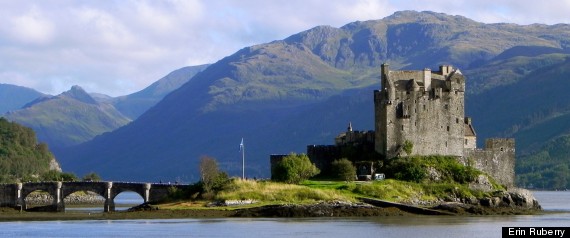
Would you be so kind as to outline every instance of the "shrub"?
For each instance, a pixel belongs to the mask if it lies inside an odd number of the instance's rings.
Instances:
[[[386,167],[386,176],[394,178],[398,180],[414,182],[420,182],[427,177],[426,169],[422,165],[422,160],[418,157],[403,157],[391,160]]]
[[[407,155],[411,155],[413,151],[413,143],[411,141],[407,140],[406,140],[403,145],[403,149],[405,153],[406,152]]]
[[[306,154],[298,154],[292,153],[280,160],[276,165],[272,173],[272,180],[293,184],[297,184],[303,181],[316,175],[321,171],[311,162]]]
[[[332,164],[332,172],[334,177],[340,180],[341,180],[349,182],[350,181],[354,181],[356,176],[356,169],[353,165],[352,162],[345,158],[341,158],[343,159],[333,161]]]
[[[84,181],[101,181],[101,177],[96,173],[94,172],[92,172],[87,174],[81,179]]]

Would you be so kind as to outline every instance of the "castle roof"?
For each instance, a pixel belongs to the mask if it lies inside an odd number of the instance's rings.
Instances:
[[[476,135],[475,131],[472,125],[473,124],[467,123],[465,123],[465,134],[466,138],[467,136],[471,137],[475,137]]]

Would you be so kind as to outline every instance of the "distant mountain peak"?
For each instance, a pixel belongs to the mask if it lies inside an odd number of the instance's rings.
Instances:
[[[476,21],[470,19],[463,16],[457,15],[450,15],[445,13],[441,13],[430,11],[421,11],[421,12],[410,10],[403,11],[398,11],[391,15],[383,19],[393,23],[415,22],[413,23],[428,22],[455,22],[460,23],[458,22],[471,23],[476,23]]]
[[[77,85],[75,85],[71,87],[71,89],[59,95],[62,96],[72,98],[85,103],[92,104],[97,104],[96,100],[87,93],[84,89]]]

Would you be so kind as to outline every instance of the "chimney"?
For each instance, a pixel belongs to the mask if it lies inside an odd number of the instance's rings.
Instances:
[[[423,74],[424,80],[423,78],[424,84],[424,89],[427,93],[428,92],[431,90],[431,69],[427,68],[425,68],[423,72]]]
[[[387,86],[387,75],[389,72],[389,64],[385,63],[384,62],[381,66],[381,86],[382,88],[386,88]]]
[[[452,66],[448,65],[442,65],[441,67],[440,65],[440,70],[443,76],[446,76],[450,74],[453,69]]]

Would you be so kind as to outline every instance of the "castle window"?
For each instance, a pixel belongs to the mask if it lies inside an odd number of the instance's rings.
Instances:
[[[448,107],[448,104],[445,104],[444,107],[446,109],[448,109],[449,105]]]
[[[456,118],[456,123],[459,123],[459,118]]]
[[[447,130],[449,133],[450,129],[450,126],[447,126]]]
[[[401,128],[402,132],[404,129],[404,125],[402,125]]]
[[[468,143],[468,139],[465,139],[465,145],[469,144]]]
[[[502,148],[501,146],[500,151],[503,152],[504,150],[503,146]]]
[[[426,105],[424,103],[423,108],[424,112],[426,109]]]

